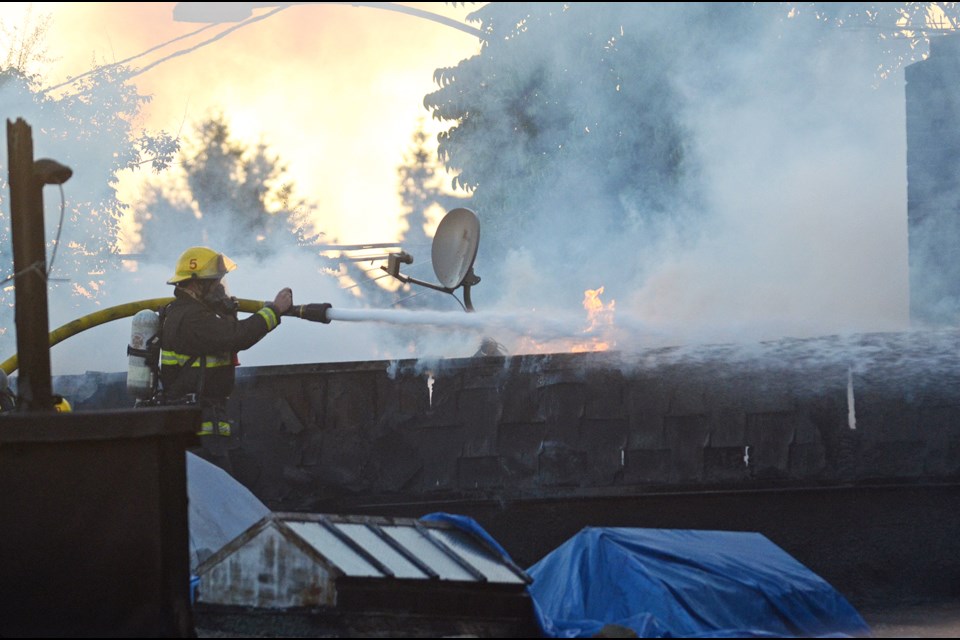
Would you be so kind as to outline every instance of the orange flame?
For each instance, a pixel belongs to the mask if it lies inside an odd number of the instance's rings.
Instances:
[[[605,288],[601,286],[593,291],[589,289],[584,292],[583,307],[587,311],[589,324],[584,333],[596,332],[613,326],[613,316],[615,309],[615,300],[605,306],[600,298]],[[572,348],[572,352],[605,351],[611,347],[610,343],[599,338],[594,337],[585,342],[574,344]]]
[[[601,285],[598,289],[585,291],[582,304],[587,313],[587,325],[581,332],[589,335],[579,339],[564,338],[541,341],[529,337],[521,338],[512,350],[516,353],[573,353],[606,351],[616,346],[612,337],[614,322],[615,300],[606,305],[601,299],[604,289]]]

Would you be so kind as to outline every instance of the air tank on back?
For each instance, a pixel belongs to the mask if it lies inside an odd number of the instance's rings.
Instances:
[[[138,400],[148,400],[154,395],[156,390],[159,361],[159,339],[160,319],[158,313],[149,309],[143,309],[135,314],[132,321],[130,342],[127,349],[128,358],[127,387],[128,393]]]

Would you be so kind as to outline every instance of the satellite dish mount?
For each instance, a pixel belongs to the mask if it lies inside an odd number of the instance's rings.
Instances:
[[[400,264],[413,264],[413,257],[404,251],[388,255],[388,264],[381,268],[401,282],[414,284],[451,294],[462,285],[464,292],[463,305],[468,312],[474,312],[470,295],[470,288],[480,282],[480,278],[472,271],[479,243],[479,221],[475,213],[465,208],[457,208],[448,212],[439,224],[432,243],[432,264],[440,285],[419,280],[400,273]]]

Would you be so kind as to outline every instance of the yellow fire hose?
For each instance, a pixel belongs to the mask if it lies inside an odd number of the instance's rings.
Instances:
[[[175,299],[171,297],[163,297],[132,302],[103,309],[72,321],[56,329],[49,334],[49,341],[51,347],[76,334],[96,326],[115,320],[132,316],[143,309],[158,310]],[[263,307],[264,302],[246,299],[238,299],[239,310],[248,313],[255,313]],[[3,371],[9,375],[18,369],[18,355],[14,354],[0,365]]]

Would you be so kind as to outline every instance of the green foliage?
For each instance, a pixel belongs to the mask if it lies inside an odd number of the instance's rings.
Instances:
[[[532,238],[545,223],[577,219],[618,235],[633,230],[647,220],[689,208],[683,201],[696,197],[684,180],[690,169],[684,128],[677,116],[684,102],[670,78],[675,59],[674,35],[651,33],[637,4],[609,5],[550,3],[490,3],[472,15],[492,36],[479,55],[434,74],[440,89],[423,100],[436,118],[453,121],[453,126],[439,137],[439,152],[457,186],[469,191],[484,228],[484,255],[495,260],[522,238]],[[575,258],[585,250],[570,233],[565,251]]]
[[[295,185],[288,175],[286,166],[262,143],[251,145],[235,138],[223,114],[215,114],[201,121],[186,139],[175,169],[175,185],[171,188],[169,178],[150,186],[143,202],[138,205],[134,213],[141,237],[138,248],[146,257],[168,262],[190,245],[209,244],[230,255],[262,258],[281,250],[313,244],[322,235],[311,229],[310,215],[315,207],[303,199],[295,199]]]
[[[6,59],[7,66],[0,70],[0,108],[10,123],[20,118],[31,127],[35,158],[51,158],[73,169],[73,176],[63,187],[64,197],[63,228],[59,230],[60,242],[50,276],[50,298],[59,302],[67,299],[75,309],[98,302],[107,296],[105,281],[122,266],[116,245],[120,221],[125,213],[125,206],[117,197],[117,178],[120,171],[148,165],[160,171],[178,143],[175,138],[163,133],[156,135],[134,130],[131,124],[148,98],[139,94],[135,87],[124,82],[125,68],[113,65],[96,69],[74,84],[68,93],[54,96],[43,90],[41,76],[27,73],[30,63],[40,61],[31,53],[40,41],[28,37]],[[5,153],[0,159],[0,260],[6,282],[0,294],[0,348],[9,352],[15,351],[12,309],[15,295],[12,286],[13,259],[10,232],[7,158]],[[59,217],[47,216],[48,260],[53,256],[54,241],[57,237]],[[47,211],[56,210],[60,200],[58,190],[46,186],[44,193]]]
[[[858,33],[863,37],[874,40],[878,46],[877,76],[885,80],[906,65],[923,58],[928,50],[930,39],[956,30],[960,24],[960,3],[952,2],[862,3],[819,2],[815,3],[782,3],[781,15],[793,20],[811,20],[847,33]]]
[[[418,254],[429,254],[432,239],[426,235],[425,227],[428,223],[427,212],[434,206],[446,211],[457,206],[463,206],[464,198],[447,192],[439,181],[440,165],[435,153],[427,148],[426,143],[428,137],[421,122],[413,134],[411,146],[405,155],[403,164],[398,169],[398,174],[403,217],[407,224],[407,229],[401,238],[401,242],[405,249]]]
[[[398,168],[402,212],[407,228],[400,240],[402,248],[414,257],[414,263],[404,268],[404,273],[421,280],[432,281],[435,275],[432,270],[432,236],[427,235],[428,213],[432,208],[435,214],[442,214],[456,207],[465,206],[463,197],[451,194],[444,189],[439,177],[440,165],[435,153],[426,146],[428,137],[421,122],[413,134],[412,143],[405,156],[404,164]],[[447,295],[424,287],[408,286],[399,290],[392,305],[401,308],[433,308],[444,309],[461,308]]]
[[[470,192],[485,234],[480,256],[499,268],[511,251],[528,251],[537,263],[556,265],[556,277],[579,279],[598,252],[624,256],[623,271],[632,276],[646,267],[642,256],[663,240],[690,242],[705,211],[699,141],[691,132],[687,111],[747,80],[752,69],[757,69],[756,88],[796,77],[796,100],[808,99],[800,89],[816,90],[816,72],[843,62],[829,59],[830,42],[857,39],[874,50],[876,75],[863,80],[875,84],[924,54],[924,46],[943,24],[954,29],[960,17],[957,3],[516,3],[493,2],[467,17],[489,35],[480,54],[435,72],[437,90],[423,99],[432,116],[452,124],[439,138],[439,156],[454,179],[454,185]],[[769,49],[788,62],[771,77],[762,58]]]

